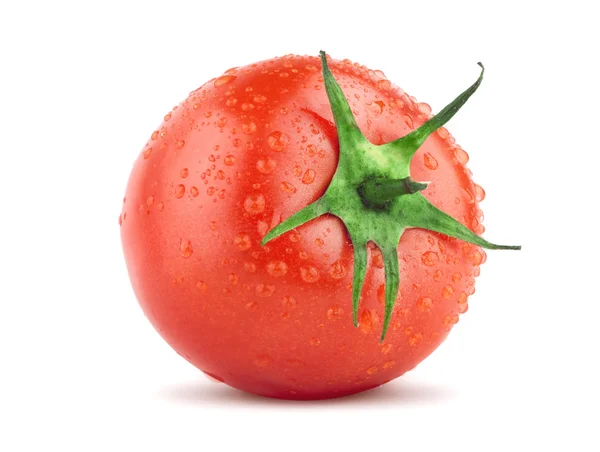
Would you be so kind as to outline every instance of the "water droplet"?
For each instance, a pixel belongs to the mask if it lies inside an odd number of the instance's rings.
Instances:
[[[260,297],[264,298],[272,296],[275,291],[275,286],[270,284],[259,283],[255,288],[255,293]]]
[[[315,267],[311,266],[302,266],[300,269],[301,279],[308,283],[313,283],[319,280],[320,276],[318,271]]]
[[[464,304],[459,304],[458,308],[458,312],[461,314],[463,314],[467,312],[469,307],[467,303],[462,303]]]
[[[384,267],[384,262],[382,254],[379,248],[374,248],[372,252],[372,263],[375,267],[379,269],[383,269]]]
[[[245,102],[241,104],[241,109],[246,112],[251,111],[255,108],[255,105],[253,103]]]
[[[467,303],[468,297],[466,293],[465,292],[461,292],[458,297],[458,302],[459,304],[463,304]]]
[[[443,275],[442,271],[438,270],[436,270],[433,275],[435,281],[440,281]]]
[[[181,238],[183,239],[180,239],[179,249],[181,256],[186,257],[184,258],[190,257],[193,253],[193,248],[190,240]]]
[[[258,304],[256,301],[252,301],[245,304],[245,309],[249,310],[247,311],[255,312],[258,308]]]
[[[207,118],[208,118],[212,117],[212,113],[211,111],[207,111],[203,113],[203,116]]]
[[[456,315],[449,315],[444,318],[444,324],[447,326],[452,325],[458,323],[459,319],[458,315],[454,314]]]
[[[257,231],[261,237],[263,237],[267,234],[268,230],[268,225],[266,222],[262,221],[259,220],[257,223]]]
[[[209,225],[210,229],[213,230],[213,231],[217,229],[217,222],[215,221],[211,221]]]
[[[143,152],[143,157],[144,159],[148,159],[151,154],[153,150],[153,148],[152,147],[145,149]]]
[[[151,139],[154,140],[158,137],[159,132],[158,131],[154,131],[151,136]]]
[[[154,202],[154,196],[148,196],[146,200],[146,204],[149,206],[151,206]]]
[[[296,192],[296,188],[290,183],[286,181],[285,181],[281,183],[280,186],[283,191],[287,193],[294,193]]]
[[[404,117],[404,121],[407,126],[412,129],[414,128],[414,124],[413,119],[410,115],[405,115]]]
[[[436,265],[438,261],[438,257],[437,253],[430,251],[424,253],[421,257],[421,259],[424,265],[429,266],[434,266]]]
[[[317,153],[317,149],[315,145],[311,144],[310,144],[306,146],[306,151],[309,157],[314,157]]]
[[[327,312],[327,316],[329,320],[337,320],[341,318],[342,318],[344,312],[342,308],[336,305],[334,305],[329,308]]]
[[[457,159],[458,162],[463,166],[467,164],[469,160],[469,156],[466,151],[459,147],[458,146],[455,150],[455,155]]]
[[[376,84],[378,89],[385,90],[389,90],[391,87],[391,82],[385,79],[381,79],[383,80],[378,80]]]
[[[243,251],[247,250],[251,247],[252,243],[248,234],[239,234],[234,238],[234,243],[239,249]]]
[[[226,176],[223,170],[218,170],[216,175],[219,180],[224,180]]]
[[[477,184],[474,184],[474,192],[476,201],[479,202],[483,201],[485,198],[486,194],[483,188]]]
[[[257,161],[256,166],[257,170],[261,173],[265,174],[269,174],[273,172],[275,169],[277,164],[275,160],[272,159],[267,157],[266,159],[261,159]]]
[[[223,161],[226,166],[232,166],[235,162],[235,156],[231,154],[228,154],[224,159]]]
[[[227,118],[225,117],[220,117],[222,118],[218,119],[216,123],[219,128],[224,128],[227,123]]]
[[[192,196],[193,197],[197,197],[199,195],[199,191],[197,187],[193,186],[190,189],[190,193]]]
[[[382,101],[375,101],[366,105],[366,106],[371,113],[376,117],[377,117],[381,115],[386,104]]]
[[[449,134],[448,130],[444,127],[440,127],[437,131],[438,135],[444,140],[446,140],[449,136]]]
[[[219,87],[227,84],[231,82],[237,78],[236,76],[230,75],[223,75],[214,80],[214,85],[215,87]]]
[[[475,266],[477,266],[481,264],[483,259],[483,257],[480,251],[478,250],[476,250],[471,254],[470,259],[471,263]]]
[[[276,261],[272,261],[267,264],[267,272],[272,276],[276,277],[280,277],[284,276],[287,272],[288,270],[288,266],[285,262],[277,260]]]
[[[207,288],[206,284],[202,281],[198,281],[196,285],[197,289],[201,291],[199,292],[205,293],[207,289]]]
[[[187,168],[183,168],[180,172],[180,177],[183,178],[187,178],[189,174],[189,169]]]
[[[417,334],[413,334],[409,339],[409,345],[411,346],[415,346],[419,345],[422,341],[423,337],[423,334],[421,333],[415,333]]]
[[[176,147],[179,149],[183,148],[185,146],[185,142],[184,140],[180,140],[176,142]]]
[[[265,197],[261,194],[251,194],[245,199],[244,203],[244,207],[247,212],[252,215],[258,214],[264,211],[265,205]]]
[[[261,104],[267,101],[267,99],[265,96],[261,95],[258,95],[254,97],[253,100],[255,103]]]
[[[445,286],[442,291],[442,294],[445,299],[446,297],[446,299],[451,297],[453,293],[453,287],[451,286]]]
[[[267,142],[270,148],[277,152],[285,151],[289,143],[289,136],[279,131],[275,131],[269,134],[267,138]]]
[[[377,314],[374,310],[369,309],[365,309],[361,314],[359,320],[359,328],[363,333],[368,334],[372,332],[377,327],[379,322],[379,318]]]
[[[239,280],[239,277],[234,273],[230,273],[228,276],[228,280],[230,284],[235,285],[237,285]]]
[[[246,262],[244,265],[245,270],[251,273],[254,273],[256,270],[256,264],[252,262]]]
[[[283,308],[286,309],[290,309],[295,307],[297,303],[295,299],[292,297],[286,296],[282,298],[281,303]]]
[[[347,272],[346,268],[343,266],[340,260],[339,260],[334,263],[333,263],[329,269],[329,274],[332,278],[337,279],[341,279],[345,277]]]
[[[453,282],[457,283],[458,282],[462,279],[462,274],[459,272],[457,272],[453,274],[452,278]]]
[[[422,114],[427,115],[431,114],[431,107],[426,103],[420,102],[416,104],[419,110]]]
[[[237,103],[238,102],[236,98],[235,97],[231,97],[227,99],[226,103],[225,103],[227,107],[234,107]]]
[[[388,353],[392,350],[393,346],[392,344],[386,344],[382,346],[381,351],[383,354],[387,354]]]
[[[306,65],[305,68],[307,71],[313,72],[317,71],[317,67],[313,65]]]
[[[156,206],[156,209],[159,211],[163,211],[164,209],[164,204],[163,202],[159,202]]]
[[[422,312],[428,312],[432,309],[433,303],[431,298],[425,297],[423,297],[418,300],[417,305],[418,309]]]
[[[182,184],[180,184],[176,186],[175,191],[175,197],[178,198],[178,199],[183,197],[185,193],[185,186]]]
[[[316,346],[320,345],[321,341],[318,338],[314,337],[309,342],[311,346]]]
[[[393,361],[389,361],[385,363],[384,362],[383,369],[389,369],[395,366],[396,362],[392,360]]]
[[[302,178],[302,183],[307,185],[312,183],[315,179],[315,175],[316,175],[315,171],[311,169],[307,169],[304,174]]]
[[[319,238],[316,238],[315,240],[315,244],[320,247],[323,247],[325,243],[323,239]]]
[[[254,362],[256,366],[263,368],[269,366],[273,360],[271,356],[267,354],[259,354],[261,355],[257,355]]]
[[[424,163],[427,168],[431,170],[434,170],[438,168],[438,163],[436,159],[429,153],[425,153],[427,154],[424,154]]]

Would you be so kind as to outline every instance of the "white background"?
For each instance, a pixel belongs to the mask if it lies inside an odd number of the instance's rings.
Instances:
[[[599,103],[598,27],[592,1],[411,2],[235,1],[196,2],[2,2],[0,16],[0,451],[307,450],[477,450],[600,450],[597,429],[600,300],[598,223]],[[523,252],[490,252],[468,310],[443,346],[412,372],[383,388],[345,399],[303,403],[261,399],[212,383],[176,354],[159,338],[143,315],[130,288],[121,249],[117,218],[131,165],[162,116],[200,84],[232,67],[288,53],[315,54],[322,48],[335,58],[348,58],[384,72],[395,83],[437,111],[478,76],[477,60],[486,63],[484,85],[447,127],[470,154],[475,181],[485,186],[486,237],[497,242],[523,244]]]

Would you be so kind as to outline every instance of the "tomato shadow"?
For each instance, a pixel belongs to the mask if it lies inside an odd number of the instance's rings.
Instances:
[[[402,405],[436,404],[445,402],[453,398],[455,394],[450,388],[442,386],[434,386],[422,383],[402,381],[396,381],[358,394],[327,400],[303,401],[292,401],[268,398],[246,393],[235,389],[223,384],[210,384],[199,381],[165,387],[160,390],[158,395],[160,399],[170,403],[201,406],[214,406],[225,407],[234,406],[238,407],[251,406],[296,407],[300,409],[313,406],[332,407],[341,406],[345,407],[358,406],[396,407]]]

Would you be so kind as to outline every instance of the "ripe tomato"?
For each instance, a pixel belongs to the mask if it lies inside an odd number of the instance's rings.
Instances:
[[[398,377],[428,356],[444,339],[468,307],[468,299],[486,254],[480,247],[424,229],[407,229],[397,246],[401,285],[385,339],[380,342],[385,300],[384,260],[378,248],[369,242],[367,268],[356,328],[352,319],[353,247],[344,224],[335,216],[323,215],[262,246],[260,241],[274,227],[323,195],[333,178],[339,156],[338,137],[318,58],[287,56],[233,69],[201,86],[164,117],[164,122],[152,133],[131,173],[120,217],[122,239],[129,275],[142,309],[163,338],[181,355],[208,375],[244,391],[276,398],[311,399],[342,396],[373,388]],[[430,106],[416,101],[388,81],[382,73],[345,61],[330,61],[330,67],[349,102],[360,129],[372,144],[383,144],[408,134],[430,118]],[[414,179],[432,181],[422,195],[479,235],[484,231],[479,203],[486,195],[465,166],[469,157],[443,127],[426,139],[409,164]]]

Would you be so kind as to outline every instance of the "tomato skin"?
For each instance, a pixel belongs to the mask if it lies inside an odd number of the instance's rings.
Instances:
[[[359,311],[360,327],[353,326],[351,298],[353,252],[343,224],[333,216],[321,217],[261,247],[260,242],[267,231],[323,194],[337,167],[337,136],[317,57],[286,56],[231,70],[201,87],[165,117],[161,126],[152,134],[132,170],[120,219],[123,247],[130,277],[141,307],[160,334],[180,355],[214,378],[242,390],[265,396],[292,399],[314,399],[344,396],[378,386],[413,368],[442,342],[465,308],[485,253],[478,247],[424,230],[406,230],[398,246],[401,284],[388,335],[383,343],[379,341],[383,317],[383,261],[375,246],[369,248],[369,264]],[[428,105],[416,103],[378,73],[347,61],[333,61],[329,64],[352,107],[361,130],[370,141],[379,145],[406,134],[429,118]],[[481,188],[474,185],[465,166],[467,155],[442,128],[425,142],[411,163],[411,174],[415,180],[433,181],[423,193],[431,202],[480,234],[482,214],[476,202],[484,196]]]

